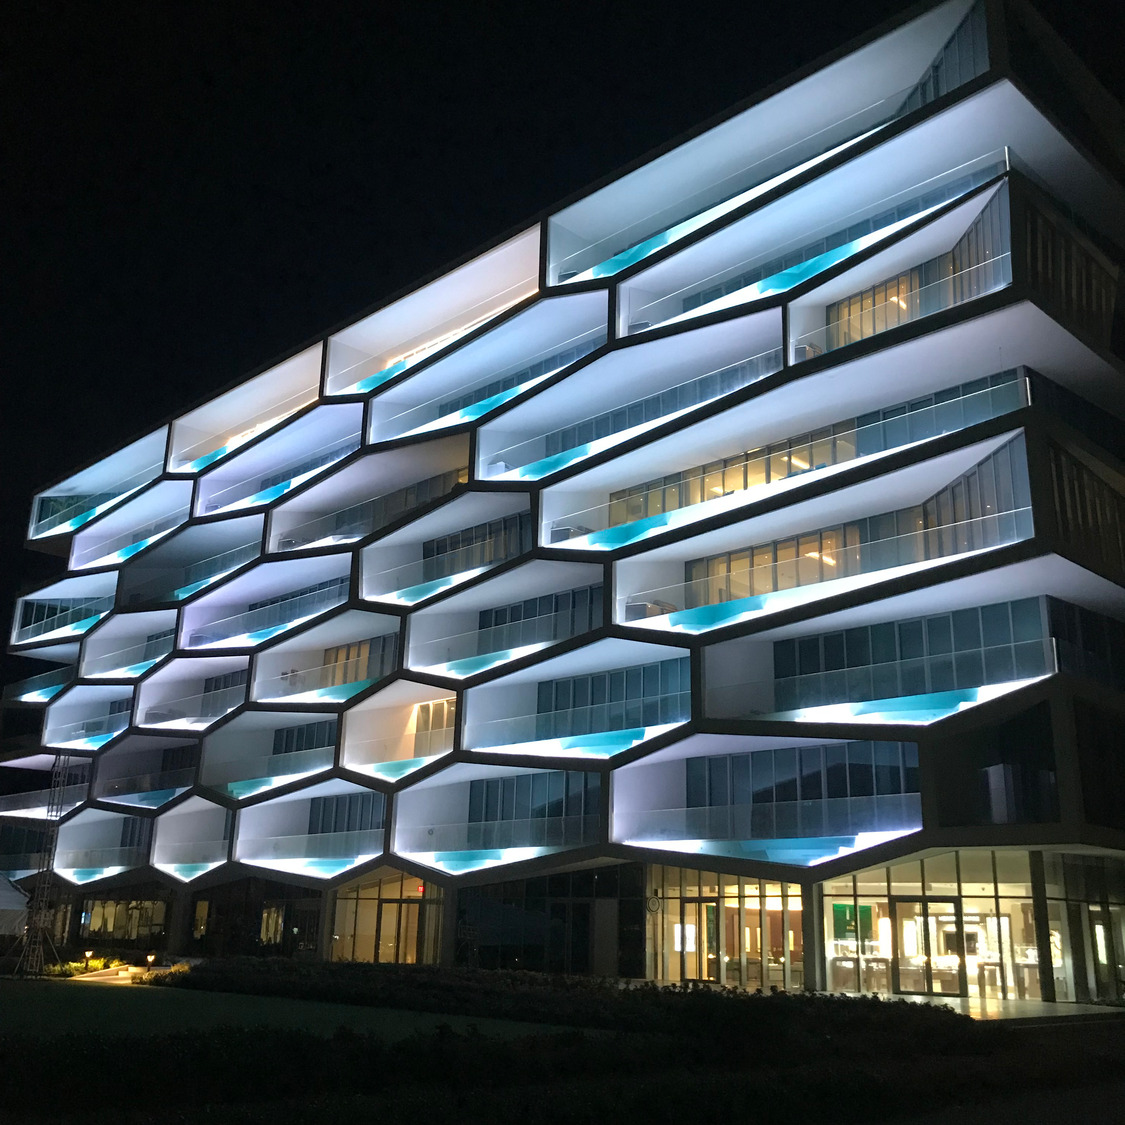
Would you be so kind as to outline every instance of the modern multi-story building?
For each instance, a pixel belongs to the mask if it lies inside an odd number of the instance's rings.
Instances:
[[[19,598],[10,649],[56,667],[7,690],[8,703],[43,708],[42,751],[8,760],[0,816],[0,868],[16,879],[57,883],[57,935],[84,945],[133,943],[188,954],[257,950],[372,961],[436,961],[762,987],[1067,1000],[1122,996],[1125,980],[1125,342],[1119,274],[1125,227],[1120,111],[1031,11],[1011,0],[945,0],[884,29],[353,322],[35,496],[28,541],[68,557],[66,575]]]

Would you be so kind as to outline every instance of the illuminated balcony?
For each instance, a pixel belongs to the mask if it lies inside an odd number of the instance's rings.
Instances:
[[[826,162],[893,120],[906,115],[987,69],[988,59],[983,7],[954,4],[932,9],[908,25],[792,85],[564,209],[550,220],[548,269],[552,284],[611,276]],[[957,44],[952,58],[942,59],[951,36]]]
[[[600,627],[603,621],[601,569],[582,564],[533,562],[446,599],[429,609],[422,609],[410,617],[408,667],[434,675],[465,678],[548,648],[555,643]]]
[[[70,570],[78,570],[99,567],[117,566],[157,543],[186,521],[190,513],[190,483],[166,481],[150,489],[100,520],[95,526],[79,532],[73,539],[70,560]]]
[[[53,795],[57,801],[57,812],[54,819],[66,814],[86,800],[89,790],[88,781],[78,784],[65,785],[55,795],[51,788],[12,794],[0,795],[0,815],[40,820],[47,820]],[[4,858],[0,857],[0,866]]]
[[[162,428],[36,496],[28,538],[35,539],[69,534],[120,504],[159,475],[163,465],[167,430]]]
[[[152,852],[152,863],[155,868],[183,882],[188,882],[222,865],[228,859],[233,823],[233,813],[200,798],[191,798],[157,820]]]
[[[285,426],[282,430],[257,444],[253,449],[230,459],[206,474],[200,482],[197,512],[204,514],[239,511],[271,503],[316,477],[357,449],[361,443],[362,408],[357,404],[339,404],[320,407]]]
[[[453,749],[457,707],[456,697],[432,686],[397,679],[345,713],[342,762],[347,769],[381,781],[395,782],[438,760]]]
[[[743,622],[904,575],[915,574],[948,559],[971,556],[1031,538],[1034,532],[1031,506],[882,539],[844,543],[833,538],[829,547],[821,536],[798,536],[784,542],[792,545],[792,558],[733,570],[724,574],[636,592],[618,598],[617,620],[640,627],[695,634]]]
[[[201,731],[207,729],[246,700],[248,671],[246,658],[214,658],[202,659],[178,658],[169,662],[140,684],[137,707],[138,727],[172,731]]]
[[[113,608],[116,574],[104,573],[64,579],[48,587],[19,599],[14,617],[11,638],[12,645],[26,645],[32,642],[51,643],[76,639],[90,630]]]
[[[81,665],[82,676],[86,679],[136,679],[159,664],[173,650],[175,637],[175,613],[170,611],[161,613],[125,614],[111,618],[87,639]]]
[[[326,482],[308,488],[298,497],[280,506],[270,517],[269,540],[271,551],[283,552],[355,542],[446,496],[453,488],[468,481],[468,452],[466,439],[462,436],[368,455],[341,469]]]
[[[821,424],[807,433],[773,441],[755,449],[731,453],[627,487],[607,488],[599,482],[620,478],[624,470],[611,464],[590,474],[590,488],[580,476],[564,490],[545,492],[543,508],[546,519],[545,542],[573,549],[612,550],[654,538],[666,532],[734,511],[790,489],[832,476],[840,467],[878,457],[1020,408],[1028,402],[1028,383],[1014,370],[961,384],[850,419]],[[762,411],[763,404],[756,401],[709,422],[697,436],[683,433],[670,441],[685,448],[680,458],[699,454],[700,447],[717,452],[717,438]],[[591,506],[573,507],[572,496],[608,493],[611,499]],[[654,465],[661,450],[642,451],[635,460],[640,465]],[[789,402],[789,387],[770,395],[781,408]],[[798,387],[808,400],[810,389]]]
[[[246,712],[205,739],[201,780],[203,784],[229,797],[244,799],[272,789],[291,784],[331,768],[335,761],[337,722],[335,716],[308,712]]]
[[[693,410],[750,385],[781,369],[782,359],[780,317],[775,312],[705,329],[681,338],[614,351],[568,377],[564,385],[549,388],[479,432],[481,475],[498,480],[537,480],[601,453],[674,419],[685,418]],[[638,385],[644,386],[644,395],[635,395]]]
[[[97,750],[112,740],[129,725],[132,711],[132,692],[125,686],[94,686],[78,685],[60,695],[48,705],[44,720],[43,745],[65,749]]]
[[[328,343],[327,394],[334,395],[371,393],[423,361],[456,343],[512,306],[536,293],[539,267],[539,225],[528,230],[331,337]]]
[[[153,820],[88,808],[60,826],[54,865],[55,872],[67,881],[81,885],[148,864]]]
[[[466,345],[427,366],[425,371],[382,392],[371,404],[368,442],[377,443],[399,437],[430,433],[480,419],[566,369],[603,344],[606,337],[607,295],[603,291],[545,300],[520,313]]]
[[[173,423],[168,469],[172,472],[194,474],[225,458],[259,436],[271,430],[316,400],[319,388],[322,346],[318,344],[194,410]]]
[[[36,675],[6,686],[3,690],[3,703],[24,703],[33,704],[46,703],[71,683],[76,676],[75,667],[69,666]]]
[[[109,803],[148,808],[157,808],[183,793],[195,783],[199,756],[197,743],[141,736],[133,736],[99,757],[93,794],[96,799]]]
[[[330,781],[300,792],[248,807],[240,813],[235,859],[249,865],[286,873],[328,878],[378,857],[384,850],[385,796],[345,782]]]

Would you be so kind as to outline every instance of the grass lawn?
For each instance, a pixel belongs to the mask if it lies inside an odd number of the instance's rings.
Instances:
[[[544,1025],[506,1020],[417,1012],[292,999],[76,981],[0,980],[0,1033],[48,1038],[64,1034],[95,1030],[99,1037],[162,1034],[221,1026],[293,1028],[328,1036],[340,1027],[376,1035],[389,1041],[405,1038],[417,1032],[430,1032],[443,1023],[464,1034],[472,1024],[488,1037],[513,1038],[550,1029]]]

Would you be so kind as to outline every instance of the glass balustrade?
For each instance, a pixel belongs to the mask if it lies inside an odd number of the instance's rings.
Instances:
[[[716,806],[654,809],[634,813],[624,817],[617,834],[625,842],[636,844],[674,844],[686,841],[713,841],[788,840],[818,838],[851,837],[867,833],[906,833],[922,828],[920,793],[908,793]]]
[[[365,598],[393,601],[400,604],[412,605],[443,590],[466,581],[514,557],[519,553],[506,554],[502,545],[492,539],[438,554],[401,566],[369,574],[365,582]]]
[[[863,141],[902,113],[905,102],[914,90],[912,86],[876,100],[831,124],[767,155],[742,166],[719,181],[708,185],[708,194],[712,196],[730,191],[726,198],[699,209],[694,195],[683,199],[687,216],[621,248],[621,243],[636,226],[637,219],[601,237],[594,246],[586,246],[557,262],[559,284],[610,277],[788,182]],[[607,255],[589,268],[572,268],[599,252]],[[567,217],[564,211],[552,224],[558,224]],[[789,159],[795,161],[790,167],[785,166]],[[798,155],[812,151],[811,157]],[[818,141],[824,145],[817,153]]]
[[[10,853],[8,854],[0,854],[0,873],[11,879],[19,879],[39,871],[43,862],[44,857],[43,853]]]
[[[115,565],[123,562],[165,537],[188,518],[190,508],[185,505],[148,524],[136,527],[112,538],[100,541],[76,553],[72,565],[72,569],[81,569],[97,565]]]
[[[208,754],[203,771],[203,784],[238,799],[245,798],[278,786],[285,785],[329,768],[335,763],[335,744],[286,753],[259,755],[241,755],[218,759]]]
[[[179,451],[174,462],[170,467],[172,472],[197,473],[243,446],[253,439],[286,419],[305,405],[315,400],[318,392],[316,388],[305,388],[290,396],[269,406],[257,416],[247,421],[242,430],[225,435],[214,433]]]
[[[241,647],[259,644],[312,618],[346,601],[349,594],[345,585],[329,589],[312,591],[277,603],[246,611],[201,624],[190,634],[187,648],[198,649],[225,647]]]
[[[50,509],[33,523],[31,538],[37,538],[52,532],[63,533],[76,530],[105,512],[117,506],[158,475],[164,466],[162,458],[122,480],[111,490],[93,494],[84,494],[71,497],[41,497],[38,502],[40,511]]]
[[[419,825],[400,824],[396,831],[395,851],[411,853],[432,853],[500,850],[514,848],[541,848],[574,847],[597,842],[599,838],[599,817],[595,814],[544,817],[497,821]]]
[[[156,807],[165,803],[192,786],[195,780],[196,770],[192,767],[183,769],[159,771],[116,778],[100,780],[95,784],[95,796],[101,800],[148,807]]]
[[[784,293],[894,234],[1009,169],[1008,151],[1000,149],[863,207],[814,230],[803,232],[797,246],[779,247],[764,258],[759,247],[751,258],[725,261],[721,268],[704,278],[695,274],[676,289],[644,294],[645,304],[629,305],[630,331],[680,323],[697,317]]]
[[[316,476],[358,448],[361,443],[361,435],[358,431],[311,450],[302,450],[299,457],[293,458],[272,473],[268,483],[259,472],[207,496],[206,513],[234,511],[272,502]]]
[[[778,348],[765,351],[738,363],[697,376],[657,393],[635,399],[613,409],[588,416],[560,431],[555,431],[505,448],[492,457],[486,471],[490,479],[536,480],[590,457],[685,413],[689,410],[759,381],[782,368],[782,350]]]
[[[903,448],[1017,409],[1027,404],[1026,382],[1014,377],[1005,383],[915,409],[904,406],[902,412],[874,423],[840,429],[832,425],[822,427],[823,441],[814,434],[805,457],[789,449],[773,448],[727,459],[732,465],[721,462],[676,474],[672,485],[666,476],[650,488],[624,489],[622,498],[571,512],[552,521],[549,534],[551,544],[565,543],[568,548],[612,550],[753,502],[782,489],[804,483],[807,476],[838,465]]]
[[[385,526],[416,508],[447,493],[457,484],[468,481],[468,467],[462,467],[418,482],[412,485],[293,526],[279,536],[276,548],[279,552],[353,542]]]
[[[59,849],[56,853],[53,866],[55,871],[74,882],[84,883],[148,864],[148,848],[124,846],[114,847],[76,848]]]
[[[25,609],[32,605],[37,610],[42,608],[46,614],[16,629],[13,638],[13,643],[22,643],[34,640],[43,640],[82,635],[94,626],[112,609],[114,602],[113,594],[102,597],[82,600],[50,612],[51,607],[63,607],[63,600],[46,603],[40,606],[33,602],[24,603]]]
[[[452,728],[443,728],[426,732],[408,733],[396,738],[346,739],[344,753],[344,764],[348,769],[385,781],[394,782],[437,760],[452,750],[454,732]]]
[[[297,873],[304,873],[328,877],[379,855],[383,852],[384,832],[381,828],[356,831],[240,839],[236,847],[236,857],[240,861]]]
[[[178,577],[171,579],[165,576],[129,584],[126,595],[130,607],[139,603],[179,602],[215,583],[238,569],[241,565],[258,557],[261,551],[260,541],[255,540],[206,557],[187,566],[168,568],[178,571]]]
[[[527,714],[472,724],[468,733],[474,750],[492,750],[538,755],[608,758],[667,731],[689,720],[691,715],[690,692],[674,692],[647,698],[608,702],[561,710]]]
[[[262,678],[255,683],[254,699],[265,702],[341,702],[370,686],[385,674],[375,664],[368,669],[368,659],[364,657],[305,669],[293,669],[276,676]]]
[[[92,750],[103,746],[128,727],[130,720],[130,712],[125,712],[86,718],[78,721],[61,724],[49,724],[45,732],[44,743],[49,746]]]
[[[174,634],[154,640],[147,640],[84,661],[82,674],[84,678],[136,678],[153,667],[174,649]]]
[[[817,539],[818,549],[799,550],[800,536],[794,537],[793,559],[733,570],[719,575],[643,591],[617,598],[618,621],[696,634],[732,624],[920,570],[947,559],[1001,547],[1033,537],[1032,509],[1027,507],[877,540],[849,542],[830,549]]]
[[[89,788],[86,783],[65,786],[55,795],[53,790],[45,789],[13,794],[0,795],[0,815],[21,816],[38,819],[45,819],[53,796],[56,796],[60,815],[71,810],[86,799]],[[0,856],[0,866],[4,862]]]
[[[227,861],[229,843],[222,839],[171,843],[156,842],[153,855],[153,865],[183,880],[188,881],[211,870]]]
[[[75,667],[65,667],[36,675],[6,686],[3,690],[2,697],[4,702],[44,703],[50,700],[72,682],[76,675]]]
[[[837,349],[1000,290],[1011,284],[1011,254],[1003,253],[985,262],[975,265],[935,282],[913,289],[899,288],[899,295],[890,300],[877,303],[799,336],[793,341],[792,360],[796,363]]]
[[[236,685],[230,687],[188,695],[147,705],[139,721],[140,726],[190,730],[203,729],[211,725],[218,719],[236,708],[246,697],[246,685]]]
[[[1049,638],[927,657],[920,657],[710,688],[705,695],[705,712],[709,718],[925,725],[1007,693],[1058,671],[1054,642]]]

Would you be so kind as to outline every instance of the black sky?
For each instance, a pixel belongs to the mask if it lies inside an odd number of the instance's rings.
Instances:
[[[0,18],[0,625],[5,635],[16,587],[49,579],[57,565],[21,548],[31,493],[379,300],[902,10],[891,0],[833,3],[514,2],[273,0],[268,3],[79,0],[8,4]],[[1039,8],[1119,99],[1125,7],[1041,0]],[[10,661],[0,667],[7,678],[35,670]]]

